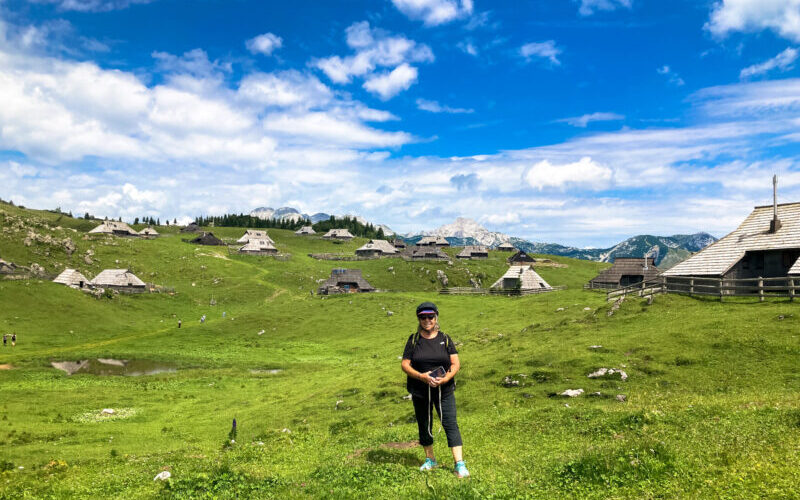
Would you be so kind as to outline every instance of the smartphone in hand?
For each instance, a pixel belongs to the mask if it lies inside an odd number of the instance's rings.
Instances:
[[[442,366],[439,366],[429,372],[429,376],[433,378],[441,378],[445,376],[447,372],[446,371]]]

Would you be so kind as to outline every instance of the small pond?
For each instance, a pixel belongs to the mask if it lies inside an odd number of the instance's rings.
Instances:
[[[51,362],[51,366],[57,369],[64,371],[67,375],[80,374],[88,374],[102,376],[132,376],[151,375],[161,373],[177,372],[177,366],[169,362],[146,360],[122,360],[107,358],[92,359],[72,361],[57,361]]]

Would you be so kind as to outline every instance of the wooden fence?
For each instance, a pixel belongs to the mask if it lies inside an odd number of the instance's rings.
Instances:
[[[514,296],[532,295],[567,289],[566,286],[558,286],[545,289],[530,289],[522,290],[516,289],[512,290],[459,287],[443,288],[439,290],[439,294],[454,295],[491,295]]]
[[[792,302],[800,290],[800,277],[750,278],[735,279],[731,278],[720,278],[704,276],[691,276],[683,277],[671,276],[667,277],[663,276],[646,282],[639,283],[607,292],[607,299],[611,300],[631,294],[642,296],[666,293],[672,293],[693,296],[710,296],[719,297],[721,301],[726,297],[757,297],[762,302],[768,297],[788,297]]]

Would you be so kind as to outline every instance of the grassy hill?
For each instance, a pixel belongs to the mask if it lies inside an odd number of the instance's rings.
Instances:
[[[657,297],[652,305],[630,299],[610,318],[604,295],[580,287],[607,264],[553,257],[569,267],[537,269],[551,285],[568,285],[565,291],[518,298],[437,295],[436,270],[442,269],[454,286],[467,286],[471,276],[489,284],[505,271],[504,253],[476,262],[413,263],[395,259],[347,263],[311,260],[307,253],[352,252],[364,239],[341,244],[269,230],[279,249],[293,256],[287,261],[230,254],[224,247],[197,247],[183,242],[176,228],[159,227],[161,239],[135,240],[84,234],[97,223],[0,204],[0,257],[22,265],[41,264],[49,274],[75,266],[91,277],[105,267],[130,267],[144,280],[175,289],[175,293],[95,298],[45,280],[0,280],[0,332],[17,332],[19,345],[0,350],[0,387],[0,498],[128,497],[307,498],[332,497],[529,498],[798,498],[800,439],[800,318],[796,304],[785,302],[714,301],[673,296]],[[458,342],[463,368],[458,377],[458,410],[471,480],[454,479],[443,433],[436,436],[436,453],[445,466],[426,476],[417,472],[422,450],[399,445],[416,439],[416,426],[397,358],[415,325],[414,305],[429,298],[440,304],[442,328]],[[176,372],[136,377],[68,375],[49,366],[51,361],[94,358],[148,360],[174,364]],[[392,292],[322,298],[308,294],[333,267],[360,267],[372,285]],[[600,367],[623,368],[629,375],[628,381],[588,379],[586,375]],[[243,229],[213,228],[217,237],[238,238]],[[552,395],[577,387],[587,393],[573,400]],[[233,417],[239,425],[234,445],[226,441]],[[152,479],[164,469],[173,475],[167,484]],[[118,416],[98,417],[103,408],[115,408]],[[65,237],[75,244],[70,256],[63,246]],[[506,375],[521,383],[510,388],[503,384]],[[30,230],[38,235],[25,245]]]

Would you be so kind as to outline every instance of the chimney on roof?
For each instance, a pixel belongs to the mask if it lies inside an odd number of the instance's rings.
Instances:
[[[781,228],[782,224],[778,218],[777,207],[777,177],[775,174],[773,177],[773,218],[770,224],[769,233],[775,233]]]

